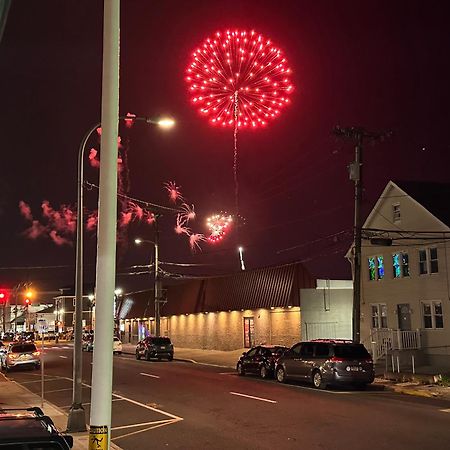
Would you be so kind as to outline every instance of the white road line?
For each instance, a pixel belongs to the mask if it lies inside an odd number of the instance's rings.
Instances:
[[[156,375],[145,373],[141,373],[139,374],[145,376],[159,379],[161,377]]]
[[[220,375],[236,375],[237,373],[233,371],[234,372],[222,372],[218,374]]]
[[[450,413],[450,408],[448,409],[444,409],[440,410],[440,412],[449,413]]]
[[[45,391],[45,394],[53,393],[58,392],[68,391],[72,391],[72,387],[70,388],[59,389],[55,390]]]
[[[155,421],[126,425],[114,427],[111,428],[111,431],[133,428],[134,427],[141,427],[151,425],[159,424],[174,421],[171,419],[167,419],[163,420]]]
[[[248,395],[240,393],[234,392],[230,392],[231,395],[234,395],[249,398],[253,399],[270,403],[277,403],[277,401],[272,400],[259,397]]]
[[[146,428],[122,435],[117,437],[111,438],[112,442],[113,441],[141,433],[152,430],[153,429],[176,423],[183,420],[183,419],[176,419],[172,420],[168,420],[163,423],[158,424],[150,426],[151,427]]]
[[[68,405],[66,406],[62,406],[59,408],[64,409],[69,409],[73,406],[72,405]],[[87,406],[91,404],[91,402],[83,402],[82,404],[83,406]],[[110,401],[114,402],[121,401],[125,401],[122,399],[113,399]]]
[[[39,383],[42,381],[40,380],[35,380],[31,381],[27,381],[21,382],[16,381],[17,383],[22,384],[26,384]],[[59,378],[44,379],[45,382],[58,381],[62,379],[65,379],[65,377],[57,377]]]
[[[61,358],[67,359],[68,357],[67,356],[59,355],[60,359]]]

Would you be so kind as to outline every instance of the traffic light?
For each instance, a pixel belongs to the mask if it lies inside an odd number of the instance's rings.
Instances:
[[[26,306],[29,306],[31,303],[31,299],[33,295],[32,291],[27,291],[25,295],[25,300]]]
[[[0,304],[6,304],[7,300],[8,302],[9,294],[9,290],[7,289],[0,289]]]

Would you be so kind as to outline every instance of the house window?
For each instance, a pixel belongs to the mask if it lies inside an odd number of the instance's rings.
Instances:
[[[396,253],[392,255],[393,271],[393,278],[410,277],[409,264],[409,258],[407,253],[399,252],[401,253]]]
[[[422,275],[430,273],[438,273],[438,253],[436,247],[433,247],[425,249],[419,250],[419,273]]]
[[[392,206],[393,216],[393,220],[394,222],[398,222],[402,219],[401,218],[400,204],[393,204]]]
[[[422,304],[423,322],[424,328],[429,329],[439,329],[443,328],[443,322],[442,303],[439,301],[431,301],[429,302],[423,302]]]
[[[383,328],[387,328],[387,308],[386,304],[372,304],[371,306],[372,328],[376,329]]]
[[[429,248],[430,264],[430,273],[438,273],[438,259],[437,248],[435,247],[433,248]]]
[[[369,280],[373,280],[382,279],[384,276],[384,261],[383,256],[375,256],[377,257],[372,257],[368,258],[369,278]]]

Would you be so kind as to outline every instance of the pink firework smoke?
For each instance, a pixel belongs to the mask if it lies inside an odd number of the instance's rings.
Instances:
[[[19,204],[20,211],[22,215],[26,220],[33,221],[33,217],[31,213],[31,209],[29,205],[23,201],[20,201]]]
[[[178,201],[183,201],[183,196],[182,196],[180,191],[180,187],[177,186],[175,182],[170,181],[165,183],[164,186],[167,191],[169,195],[169,198],[171,202],[176,203],[178,199]]]
[[[31,226],[22,233],[26,237],[34,240],[42,236],[46,236],[48,229],[37,220],[33,220]]]
[[[95,148],[91,148],[90,152],[89,153],[89,161],[91,166],[95,168],[99,168],[100,166],[100,162],[97,155],[99,154]]]
[[[86,230],[89,231],[93,231],[96,229],[98,221],[98,212],[96,211],[92,211],[94,212],[90,213],[87,219],[86,226]]]
[[[136,118],[136,115],[131,113],[127,113],[126,117],[127,117],[124,121],[127,128],[131,128],[133,126],[134,122],[134,118]]]
[[[61,246],[64,245],[72,245],[71,241],[57,234],[56,230],[51,230],[49,234],[50,237],[54,243]]]

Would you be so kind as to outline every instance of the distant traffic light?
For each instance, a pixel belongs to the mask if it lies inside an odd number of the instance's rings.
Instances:
[[[9,295],[9,290],[7,289],[0,289],[0,304],[6,303],[8,301]]]

